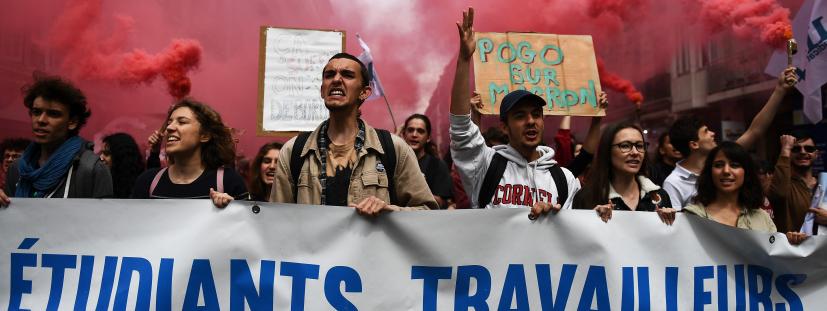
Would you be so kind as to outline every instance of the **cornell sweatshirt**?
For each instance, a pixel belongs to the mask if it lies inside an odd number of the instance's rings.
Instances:
[[[483,208],[531,208],[536,201],[557,203],[557,188],[548,168],[557,164],[554,158],[554,150],[546,146],[537,146],[540,156],[537,160],[529,162],[510,145],[502,145],[491,147],[487,147],[479,129],[471,120],[470,115],[451,115],[450,117],[450,145],[454,163],[462,180],[463,185],[471,201],[472,208],[478,208],[479,192],[490,163],[495,153],[499,153],[506,158],[508,162],[502,178],[499,182],[491,203]],[[561,208],[570,210],[574,195],[580,188],[580,183],[567,168],[562,168],[568,185],[568,198]]]

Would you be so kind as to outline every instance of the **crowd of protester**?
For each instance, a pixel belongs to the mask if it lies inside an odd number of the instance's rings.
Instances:
[[[207,104],[185,97],[168,110],[166,125],[146,138],[148,150],[142,150],[134,138],[122,132],[103,137],[99,155],[78,133],[92,114],[82,91],[60,77],[38,77],[24,89],[24,102],[32,124],[32,139],[6,139],[0,146],[3,157],[0,203],[7,206],[15,198],[58,198],[209,199],[220,209],[234,200],[246,200],[353,207],[360,214],[372,215],[399,210],[514,208],[529,208],[531,219],[566,209],[591,209],[606,223],[615,211],[650,212],[670,226],[680,211],[730,226],[769,232],[785,232],[791,243],[800,244],[807,236],[799,232],[807,213],[815,213],[816,223],[827,224],[827,211],[810,207],[817,180],[812,169],[819,152],[812,137],[802,130],[781,136],[776,164],[752,157],[748,151],[765,134],[785,95],[798,81],[793,67],[782,72],[774,92],[742,136],[734,142],[717,143],[715,134],[702,119],[692,115],[679,118],[651,149],[639,124],[627,121],[601,126],[602,117],[593,117],[581,144],[574,139],[570,116],[561,117],[559,129],[553,140],[554,148],[543,143],[545,99],[525,90],[513,90],[502,99],[499,114],[500,126],[480,130],[482,98],[470,88],[470,62],[476,46],[473,29],[473,10],[467,11],[457,25],[460,40],[456,71],[450,100],[450,148],[442,158],[432,139],[433,130],[428,115],[412,114],[397,133],[371,127],[360,118],[359,107],[372,93],[369,70],[358,58],[343,52],[332,57],[322,71],[321,94],[330,116],[312,132],[304,132],[284,143],[272,142],[262,145],[247,172],[235,171],[236,141],[219,113]],[[609,110],[606,93],[599,94],[600,107]],[[166,157],[163,164],[160,157],[162,147]]]

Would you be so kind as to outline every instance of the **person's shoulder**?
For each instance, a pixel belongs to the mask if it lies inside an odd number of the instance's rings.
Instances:
[[[393,144],[394,151],[398,161],[402,156],[413,156],[414,154],[411,148],[404,139],[392,133],[390,133],[391,140]],[[381,147],[384,148],[384,146]],[[378,136],[378,131],[377,134]]]
[[[149,189],[154,178],[161,169],[162,168],[151,168],[146,170],[137,177],[133,186],[132,192],[130,198],[141,199],[149,198]]]
[[[662,187],[665,188],[669,188],[669,187],[677,189],[681,189],[680,184],[682,183],[683,179],[680,174],[677,170],[673,170],[669,175],[667,175],[663,182]]]
[[[227,181],[239,181],[243,183],[244,181],[243,177],[241,176],[235,168],[229,167],[225,167],[224,170],[224,180]]]
[[[768,212],[761,208],[755,208],[753,209],[748,209],[747,213],[748,213],[749,217],[756,219],[761,219],[761,220],[766,222],[767,221],[772,222],[772,218],[770,216]]]
[[[705,215],[705,208],[702,204],[698,203],[691,203],[683,207],[683,211],[694,215],[701,216]]]
[[[236,198],[238,198],[241,196],[245,196],[248,192],[247,186],[245,181],[243,177],[232,167],[224,168],[224,173],[223,180],[224,184],[225,192],[231,195]]]
[[[104,165],[99,156],[91,149],[87,148],[87,146],[83,146],[76,156],[76,159],[79,160],[81,169],[86,167],[91,168],[97,166]]]
[[[143,182],[147,182],[152,180],[162,168],[149,168],[139,175],[136,179],[136,184]]]
[[[406,147],[410,147],[407,143],[403,138],[399,136],[389,132],[394,146],[397,149]],[[377,128],[377,134],[379,130]]]
[[[569,169],[565,167],[560,165],[559,163],[555,163],[554,166],[558,166],[562,171],[568,182],[569,181],[576,179],[576,177]]]
[[[681,175],[681,171],[680,173],[679,170],[676,169],[674,170],[668,174],[664,180],[667,181],[673,181],[679,179]]]
[[[292,154],[292,151],[295,145],[296,141],[298,137],[307,132],[300,132],[295,136],[294,136],[285,142],[280,150],[280,154],[283,153],[288,155]]]

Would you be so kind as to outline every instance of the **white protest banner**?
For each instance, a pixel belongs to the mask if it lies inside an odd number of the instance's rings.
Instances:
[[[259,89],[259,118],[258,135],[273,132],[311,131],[329,116],[320,94],[322,79],[322,71],[329,58],[345,49],[345,34],[341,31],[309,30],[261,27]]]
[[[799,246],[790,246],[783,234],[766,234],[727,227],[692,216],[679,214],[673,227],[662,224],[655,213],[617,211],[608,223],[601,222],[593,211],[566,210],[531,222],[526,209],[400,212],[365,218],[348,208],[267,204],[256,210],[252,202],[234,202],[224,209],[216,209],[207,200],[146,200],[14,199],[9,208],[0,209],[0,308],[15,310],[300,310],[582,310],[821,310],[827,303],[827,248],[824,237],[811,237]]]

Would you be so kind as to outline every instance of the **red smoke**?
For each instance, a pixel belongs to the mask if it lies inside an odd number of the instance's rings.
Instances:
[[[644,8],[648,6],[648,0],[593,0],[589,2],[587,15],[592,18],[611,17],[617,18],[624,22],[631,22],[630,18],[640,17]]]
[[[239,150],[249,157],[263,144],[275,139],[268,136],[256,136],[256,122],[249,122],[258,115],[259,27],[263,25],[291,28],[347,30],[347,52],[361,54],[354,35],[359,32],[370,46],[397,122],[412,113],[426,111],[433,124],[433,138],[447,149],[450,91],[458,41],[455,22],[461,18],[461,11],[469,5],[476,9],[475,30],[480,31],[592,35],[596,49],[606,65],[601,74],[605,90],[634,90],[612,80],[605,67],[642,88],[644,81],[669,72],[676,50],[689,40],[705,41],[712,28],[705,27],[713,15],[701,16],[702,4],[713,0],[658,1],[654,0],[526,0],[515,6],[514,1],[488,0],[454,1],[419,0],[349,1],[346,6],[331,0],[312,1],[294,0],[250,0],[241,5],[231,0],[204,1],[52,0],[6,1],[0,13],[0,32],[4,77],[0,83],[0,136],[31,135],[19,125],[29,121],[22,106],[19,89],[30,81],[31,71],[37,69],[71,78],[85,91],[94,112],[82,134],[90,134],[124,124],[123,116],[145,128],[131,132],[141,141],[165,118],[170,98],[159,87],[122,89],[112,84],[159,82],[139,79],[157,73],[156,80],[165,78],[156,65],[142,67],[147,71],[122,70],[125,58],[135,62],[134,48],[143,48],[146,63],[157,64],[154,60],[172,50],[171,38],[196,38],[204,50],[197,76],[183,69],[176,72],[191,77],[195,86],[191,94],[216,108],[227,125],[247,130],[240,138]],[[362,106],[365,122],[375,127],[390,128],[391,123],[383,100],[373,100]],[[716,17],[721,21],[716,31],[729,34],[741,11],[734,9]],[[792,10],[797,9],[804,0],[775,0]],[[623,118],[628,109],[611,109],[609,120]],[[763,27],[756,27],[748,38],[758,42]],[[434,91],[427,86],[441,77]],[[770,2],[758,0],[731,2],[735,3]],[[553,135],[551,126],[547,125],[548,135]],[[431,104],[424,110],[422,101]],[[125,71],[134,74],[118,76]]]
[[[607,70],[602,59],[598,58],[597,60],[598,70],[602,85],[613,90],[624,93],[625,96],[639,108],[640,108],[644,99],[642,94],[637,90],[631,82],[614,73]]]
[[[781,6],[774,0],[700,0],[700,17],[708,29],[713,32],[718,32],[730,26],[736,36],[747,39],[757,39],[770,46],[777,48],[784,48],[787,40],[792,37],[792,30],[789,17],[789,10]]]
[[[192,85],[187,73],[197,68],[201,60],[202,48],[198,41],[180,39],[174,40],[164,52],[152,55],[141,49],[136,49],[131,52],[124,52],[127,39],[134,23],[133,18],[126,16],[115,16],[117,24],[114,30],[107,36],[102,35],[98,29],[106,29],[101,25],[101,0],[71,0],[66,7],[66,13],[60,16],[53,28],[46,44],[65,53],[62,65],[65,70],[83,78],[117,81],[126,84],[152,83],[159,74],[165,81],[170,95],[176,98],[181,98],[189,94]]]
[[[162,53],[151,55],[142,50],[138,50],[125,54],[116,74],[119,81],[123,83],[150,83],[160,74],[166,82],[169,94],[178,99],[182,98],[189,94],[191,87],[191,81],[186,75],[190,70],[194,69],[199,65],[202,49],[198,41],[182,39],[177,39]]]

